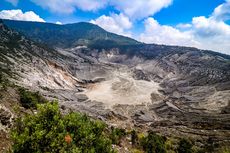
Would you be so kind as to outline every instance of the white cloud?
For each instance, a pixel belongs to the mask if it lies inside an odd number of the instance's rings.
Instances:
[[[228,0],[216,8],[210,17],[200,16],[198,17],[194,17],[190,23],[183,24],[179,24],[175,27],[170,26],[166,25],[160,25],[157,21],[152,18],[145,19],[145,31],[140,35],[139,40],[149,43],[167,44],[172,45],[181,45],[197,47],[203,49],[207,49],[216,51],[221,52],[226,54],[230,54],[230,25],[224,22],[230,18],[230,10],[229,8],[230,4],[230,0]]]
[[[102,8],[107,4],[107,0],[82,0],[84,1],[79,0],[75,1],[77,0],[72,0],[72,2],[74,2],[75,5],[80,9],[86,11],[95,11]],[[70,1],[71,1],[71,0],[67,0]]]
[[[227,0],[226,2],[216,7],[210,17],[206,17],[202,16],[198,17],[194,17],[192,20],[192,28],[193,34],[196,38],[196,40],[200,42],[201,46],[199,46],[200,48],[213,50],[228,54],[230,54],[230,25],[224,22],[230,19],[230,0]]]
[[[52,11],[52,12],[65,13],[67,14],[72,13],[74,12],[76,8],[80,9],[84,11],[95,11],[102,8],[107,4],[107,0],[31,0],[31,1],[40,6],[46,9],[48,9]]]
[[[18,2],[18,0],[5,0],[15,6],[17,6]]]
[[[57,20],[56,24],[61,25],[62,25],[62,22],[58,21]]]
[[[109,16],[107,16],[103,15],[96,19],[90,21],[91,23],[96,24],[100,26],[106,30],[110,32],[111,32],[122,35],[127,36],[131,36],[131,33],[126,31],[128,30],[132,27],[132,23],[130,22],[129,18],[124,15],[122,13],[120,14],[112,14]]]
[[[192,25],[188,23],[185,24],[181,23],[176,26],[176,27],[180,29],[187,29],[192,27]]]
[[[1,11],[0,12],[0,18],[5,19],[17,20],[30,21],[45,22],[44,19],[40,18],[39,15],[35,14],[33,11],[29,11],[24,13],[20,10],[3,10]]]
[[[225,21],[230,19],[230,0],[227,0],[226,2],[222,4],[215,8],[215,9],[211,16],[207,18],[207,17],[202,16],[198,17],[194,17],[192,20],[192,28],[193,34],[196,38],[196,40],[200,42],[201,46],[199,46],[200,48],[213,50],[228,54],[230,54],[230,25],[228,25]]]
[[[219,20],[223,21],[228,20],[230,19],[230,0],[226,0],[226,2],[222,4],[215,8],[214,13],[213,11],[212,17],[216,19],[214,20]]]
[[[111,16],[116,22],[117,23],[124,29],[130,29],[132,27],[132,23],[129,19],[128,17],[121,13],[119,14],[112,14]]]
[[[129,18],[134,19],[140,19],[153,15],[158,12],[163,8],[165,8],[169,6],[172,2],[174,0],[134,0],[130,1],[128,0],[111,0],[110,4],[114,6],[115,6],[115,8],[119,10],[129,17]]]
[[[203,16],[199,16],[201,17],[194,17],[192,21],[192,25],[193,27],[194,33],[202,37],[212,37],[220,35],[224,36],[225,35],[230,35],[230,26],[225,23],[222,21],[218,21],[212,18],[213,17],[207,18]]]
[[[40,6],[53,12],[63,13],[67,13],[68,14],[72,13],[77,9],[79,9],[85,11],[96,11],[109,5],[110,6],[114,7],[122,13],[132,19],[140,19],[153,15],[158,12],[163,8],[167,7],[171,4],[173,0],[131,0],[133,1],[125,0],[31,0],[31,1]]]
[[[230,26],[224,22],[223,21],[215,20],[212,16],[208,18],[207,18],[203,16],[199,17],[194,17],[192,21],[193,28],[192,26],[193,35],[197,38],[195,39],[200,42],[201,46],[199,46],[200,48],[214,50],[219,51],[223,53],[230,54]]]
[[[183,32],[182,32],[177,29],[170,26],[165,25],[161,25],[154,19],[150,17],[149,18],[145,20],[145,29],[144,33],[141,34],[139,39],[143,42],[150,43],[164,44],[173,45],[193,46],[198,45],[198,42],[195,41],[193,37],[189,31]]]

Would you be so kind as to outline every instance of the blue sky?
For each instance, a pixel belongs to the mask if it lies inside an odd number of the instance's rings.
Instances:
[[[212,0],[211,4],[209,0],[174,0],[172,5],[171,5],[167,8],[162,9],[161,11],[153,15],[152,16],[162,24],[175,25],[179,23],[189,22],[195,16],[209,16],[217,6],[225,2],[223,1],[225,0]],[[1,0],[0,10],[20,9],[24,12],[29,11],[33,11],[48,22],[54,22],[59,21],[63,23],[71,23],[83,21],[88,21],[92,19],[94,19],[104,14],[108,15],[112,12],[116,12],[116,10],[112,7],[106,7],[102,9],[95,11],[92,12],[88,11],[81,11],[80,9],[76,9],[76,11],[71,14],[66,14],[51,12],[50,10],[44,9],[29,0],[19,0],[17,5],[15,6],[5,0]]]
[[[111,32],[131,37],[143,42],[151,43],[175,45],[192,46],[204,49],[209,49],[228,54],[230,54],[230,0],[147,0],[134,0],[130,1],[126,0],[0,0],[0,18],[5,18],[17,20],[27,20],[43,22],[49,22],[63,24],[84,21],[90,22],[98,25]]]

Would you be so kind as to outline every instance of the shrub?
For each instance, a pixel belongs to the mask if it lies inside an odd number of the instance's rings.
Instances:
[[[165,142],[166,141],[164,137],[158,135],[151,131],[150,131],[146,137],[142,138],[141,143],[142,148],[143,146],[143,150],[147,152],[148,153],[166,153]]]
[[[135,148],[133,149],[131,149],[130,152],[133,153],[145,153],[141,150],[139,150]]]
[[[219,149],[218,153],[230,153],[230,146],[223,146]]]
[[[120,141],[122,137],[126,136],[126,131],[124,129],[116,128],[112,127],[111,130],[110,139],[111,139],[113,144],[120,144]]]
[[[168,138],[165,143],[165,148],[166,146],[167,153],[175,153],[177,149],[177,143],[178,143],[175,139],[171,138]]]
[[[193,146],[190,141],[189,141],[186,139],[181,139],[179,143],[178,150],[177,148],[178,153],[192,153],[192,146]]]
[[[4,74],[0,73],[0,85],[3,81],[3,75]]]
[[[32,108],[36,108],[36,105],[39,104],[44,103],[46,102],[45,98],[40,95],[39,92],[32,92],[27,90],[23,88],[19,88],[20,99],[20,103],[23,104],[21,105],[27,109]]]
[[[131,141],[133,146],[135,146],[138,142],[138,136],[136,131],[134,130],[132,130],[131,133]]]
[[[53,153],[60,152],[79,152],[92,153],[96,152],[105,153],[113,152],[111,145],[111,141],[106,137],[105,126],[106,125],[99,121],[94,121],[90,119],[85,115],[78,114],[73,112],[66,115],[62,115],[59,109],[57,102],[53,102],[40,105],[38,105],[38,113],[34,115],[28,115],[23,118],[19,119],[16,123],[14,128],[11,133],[12,139],[14,143],[12,148],[14,153],[27,153],[40,152],[38,153],[47,152]]]
[[[1,72],[1,68],[0,71],[0,90],[6,91],[7,87],[10,86],[10,83],[6,76]]]

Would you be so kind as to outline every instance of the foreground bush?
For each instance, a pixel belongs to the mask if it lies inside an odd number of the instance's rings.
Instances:
[[[38,105],[38,113],[34,115],[29,115],[17,121],[15,127],[12,131],[11,135],[14,143],[12,148],[14,153],[30,153],[37,152],[39,153],[52,152],[56,153],[61,152],[79,152],[92,153],[96,152],[101,153],[106,153],[113,152],[111,145],[111,141],[107,137],[105,130],[106,126],[99,121],[94,121],[90,120],[87,116],[76,113],[70,113],[66,115],[61,114],[57,103],[46,103],[48,104]]]
[[[148,153],[166,153],[166,149],[165,144],[166,138],[156,134],[157,133],[155,133],[151,131],[150,131],[146,137],[142,138],[141,142],[141,146],[144,148],[142,149]]]
[[[116,128],[112,127],[111,130],[110,136],[109,136],[112,141],[113,144],[119,145],[122,138],[126,136],[126,132],[125,129]]]
[[[23,88],[19,88],[20,102],[24,108],[25,107],[27,109],[32,108],[36,108],[37,104],[41,104],[46,102],[45,98],[40,95],[39,92],[32,92]]]
[[[179,145],[177,151],[178,149],[178,153],[192,153],[192,146],[191,142],[190,142],[186,139],[182,139],[181,141],[180,139]]]

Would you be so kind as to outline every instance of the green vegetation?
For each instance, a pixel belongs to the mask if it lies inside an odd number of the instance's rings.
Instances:
[[[178,153],[192,153],[192,146],[193,146],[190,141],[189,141],[185,139],[181,139],[179,143],[179,146],[177,150],[178,150]]]
[[[38,105],[38,113],[34,115],[28,115],[21,119],[17,121],[14,128],[11,133],[14,144],[12,148],[13,152],[18,153],[30,153],[37,152],[41,153],[46,152],[72,152],[76,153],[79,152],[92,153],[96,152],[105,153],[113,152],[111,145],[111,141],[106,133],[106,125],[99,121],[94,121],[88,118],[87,116],[72,112],[66,115],[62,115],[57,102],[52,102]]]
[[[138,140],[138,136],[136,131],[134,130],[132,130],[131,133],[131,142],[133,146],[137,145]]]
[[[111,139],[113,144],[120,144],[121,139],[125,136],[126,136],[126,132],[125,129],[121,129],[112,127],[111,130],[110,139]]]
[[[78,45],[87,45],[95,48],[105,48],[116,47],[120,45],[132,45],[141,44],[138,42],[130,38],[110,33],[99,27],[99,26],[88,23],[83,22],[79,23],[63,25],[58,25],[49,23],[29,22],[17,21],[7,20],[3,20],[4,25],[5,24],[9,27],[23,34],[34,41],[39,42],[46,44],[50,46],[62,47],[64,48],[73,46]]]
[[[189,140],[185,139],[181,139],[178,144],[178,141],[174,139],[168,138],[165,137],[157,134],[152,131],[149,131],[146,136],[142,133],[137,133],[137,131],[133,130],[130,132],[131,136],[131,142],[134,149],[133,148],[133,152],[141,152],[141,150],[142,150],[148,153],[188,153],[199,152],[201,151],[199,148],[196,150],[193,149],[193,145],[192,144]]]
[[[5,75],[1,72],[0,73],[0,91],[6,91],[7,87],[12,85],[11,84],[10,82]],[[0,68],[0,70],[1,70],[1,69]],[[0,95],[1,95],[1,94],[0,93]]]
[[[25,107],[27,109],[32,108],[32,109],[36,108],[37,104],[39,104],[46,103],[46,99],[39,94],[39,92],[32,92],[27,90],[23,88],[19,88],[20,102],[24,108]]]
[[[105,153],[116,152],[112,148],[112,144],[123,146],[123,141],[128,145],[131,141],[130,151],[137,153],[145,152],[150,153],[189,153],[201,151],[202,150],[194,151],[192,143],[186,139],[182,139],[178,142],[150,131],[146,134],[132,130],[128,133],[125,129],[115,128],[110,128],[104,123],[100,121],[91,119],[85,115],[80,114],[75,112],[71,112],[67,114],[62,114],[60,110],[57,102],[48,102],[38,93],[31,92],[20,87],[20,92],[21,102],[24,107],[31,109],[37,109],[36,113],[32,114],[27,114],[23,117],[17,119],[13,128],[11,131],[11,137],[13,142],[12,151],[16,153],[27,153],[40,152],[38,153],[47,152],[54,153],[58,152],[69,153]]]
[[[141,143],[142,148],[143,146],[143,150],[147,152],[148,153],[166,153],[165,142],[166,142],[166,138],[156,134],[154,132],[150,131],[146,137],[142,138]]]
[[[126,132],[125,129],[121,129],[112,127],[111,129],[106,126],[103,122],[97,120],[93,120],[86,116],[75,112],[71,112],[65,115],[61,113],[57,102],[49,102],[42,104],[38,104],[41,102],[39,93],[30,92],[22,88],[20,91],[22,94],[23,100],[25,100],[24,106],[31,108],[37,108],[37,113],[33,114],[28,114],[21,118],[17,119],[14,127],[11,131],[11,135],[13,142],[12,151],[16,153],[27,152],[33,153],[34,152],[81,152],[86,153],[90,152],[95,153],[104,153],[115,152],[112,148],[112,144],[121,145],[121,140],[127,141],[127,136],[131,136],[132,147],[132,151],[137,152],[142,152],[142,150],[148,153],[166,153],[166,138],[156,134],[150,131],[146,136],[138,137],[138,133],[134,130],[130,132]],[[187,146],[182,141],[180,149]]]
[[[230,146],[224,146],[222,147],[221,147],[218,153],[230,153]]]

